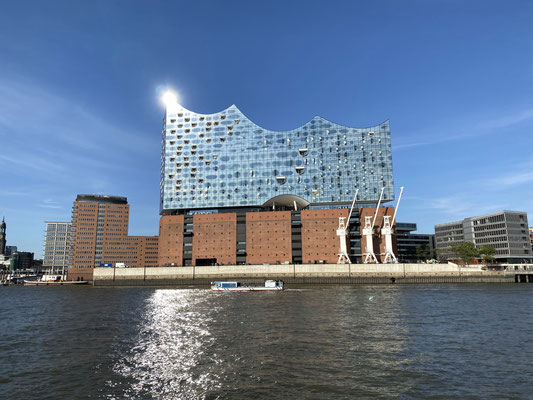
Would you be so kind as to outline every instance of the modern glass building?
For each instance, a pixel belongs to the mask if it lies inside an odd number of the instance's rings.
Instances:
[[[44,250],[43,267],[50,273],[63,273],[68,268],[69,256],[69,238],[71,231],[72,222],[45,221],[46,227],[44,245]]]
[[[212,114],[201,114],[190,111],[175,103],[167,104],[162,134],[160,197],[160,213],[164,215],[228,209],[281,208],[333,208],[351,203],[357,187],[359,189],[358,202],[364,204],[377,203],[382,188],[384,188],[383,201],[394,201],[394,193],[390,129],[388,120],[374,127],[363,128],[348,127],[334,123],[317,116],[298,128],[287,131],[272,131],[257,125],[249,119],[234,105],[220,112]]]

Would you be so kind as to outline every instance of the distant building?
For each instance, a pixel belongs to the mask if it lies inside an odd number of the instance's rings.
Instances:
[[[71,226],[71,222],[45,221],[46,227],[44,245],[44,252],[43,265],[44,269],[51,273],[61,273],[67,270],[69,259],[69,242],[68,242]]]
[[[73,205],[71,226],[69,238],[70,247],[69,262],[69,279],[76,279],[91,280],[94,267],[114,266],[118,263],[123,263],[130,267],[150,267],[157,266],[158,236],[128,236],[129,214],[129,206],[125,197],[98,195],[78,195]]]
[[[41,259],[34,259],[33,262],[32,267],[34,272],[39,273],[43,272],[43,260]]]
[[[454,243],[463,242],[470,242],[479,247],[485,245],[492,247],[496,250],[495,259],[500,262],[533,262],[533,253],[531,239],[528,230],[527,214],[523,212],[503,210],[498,212],[479,216],[466,218],[460,221],[435,225],[436,248],[440,251],[441,256],[448,259],[456,258],[451,251],[451,247]]]
[[[398,249],[398,253],[397,255],[399,262],[412,263],[419,261],[419,258],[417,252],[417,248],[422,246],[427,245],[432,254],[435,247],[435,234],[427,234],[411,233],[417,230],[417,223],[408,223],[396,222],[396,234]]]
[[[6,256],[10,256],[16,252],[17,252],[17,246],[6,246],[5,253]]]
[[[6,226],[5,219],[3,218],[1,223],[0,224],[0,255],[5,255],[6,247]]]
[[[10,265],[9,269],[12,271],[21,270],[25,271],[29,271],[33,270],[34,265],[34,253],[28,252],[17,252],[11,255],[10,261]]]

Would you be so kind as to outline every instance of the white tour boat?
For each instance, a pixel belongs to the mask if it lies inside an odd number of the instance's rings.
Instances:
[[[240,281],[216,281],[211,283],[211,289],[215,291],[279,291],[284,289],[284,282],[280,280],[266,280],[264,286],[246,286],[242,285]]]
[[[70,281],[64,280],[64,275],[43,275],[40,279],[36,280],[24,280],[22,285],[29,286],[52,286],[73,285],[79,285],[88,284],[88,281]]]

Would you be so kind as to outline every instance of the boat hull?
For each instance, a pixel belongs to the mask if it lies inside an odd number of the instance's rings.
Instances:
[[[230,288],[226,288],[216,287],[212,286],[211,289],[214,291],[237,291],[241,292],[246,291],[279,291],[283,290],[283,287],[272,287],[274,288],[266,287],[244,287]]]
[[[283,281],[266,280],[264,286],[249,286],[243,285],[238,281],[217,281],[211,282],[211,290],[216,291],[224,292],[233,291],[239,292],[250,291],[279,291],[283,290],[284,285]]]
[[[88,281],[65,281],[53,282],[31,281],[24,281],[23,284],[25,286],[60,286],[81,285],[88,284]]]

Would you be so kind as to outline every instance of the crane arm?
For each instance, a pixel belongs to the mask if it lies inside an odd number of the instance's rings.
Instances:
[[[392,228],[394,226],[394,222],[395,222],[396,215],[400,202],[404,188],[402,185],[400,192],[398,200],[392,220],[391,225]]]
[[[381,191],[378,202],[376,209],[376,210],[372,224],[372,228],[374,227],[378,212],[379,208],[382,198],[383,192],[384,194],[384,186],[381,190]]]
[[[360,188],[357,188],[355,193],[353,201],[351,207],[350,212],[348,217],[346,226],[346,230],[348,230],[349,223],[354,207],[357,197],[359,189]]]

